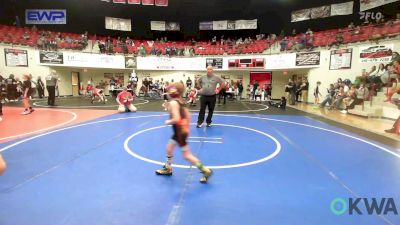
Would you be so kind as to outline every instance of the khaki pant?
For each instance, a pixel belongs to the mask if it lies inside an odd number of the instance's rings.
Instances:
[[[126,112],[126,109],[129,109],[130,112],[136,112],[137,110],[137,108],[131,104],[129,106],[121,105],[118,107],[118,112],[122,113]]]
[[[308,90],[303,90],[302,93],[302,101],[303,103],[307,103],[308,97]]]

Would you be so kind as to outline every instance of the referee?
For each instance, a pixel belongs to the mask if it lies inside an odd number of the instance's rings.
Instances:
[[[55,94],[58,78],[58,77],[55,70],[51,70],[53,71],[47,76],[46,77],[46,87],[48,91],[48,105],[51,106],[55,106]]]
[[[207,75],[203,76],[198,79],[198,84],[200,88],[199,94],[201,95],[200,100],[200,104],[201,106],[198,118],[197,124],[197,128],[201,128],[204,121],[206,106],[208,106],[208,115],[206,121],[207,127],[211,127],[213,112],[215,107],[216,101],[216,96],[220,90],[224,88],[224,80],[219,77],[214,75],[212,66],[207,66]],[[216,88],[219,82],[220,86],[218,90]]]

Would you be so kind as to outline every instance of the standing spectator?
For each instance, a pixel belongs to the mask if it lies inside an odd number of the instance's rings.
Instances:
[[[57,85],[58,79],[58,75],[57,75],[55,70],[52,70],[50,74],[46,77],[46,86],[48,93],[48,105],[51,106],[55,106],[55,90]]]
[[[314,95],[315,101],[314,99],[314,104],[318,105],[319,103],[319,97],[322,96],[319,89],[321,84],[321,83],[322,82],[318,81],[315,88],[314,89]]]
[[[242,81],[241,79],[238,83],[238,100],[241,100],[244,87],[243,89],[243,86]]]
[[[201,128],[204,120],[206,107],[208,107],[208,115],[206,121],[207,123],[207,127],[210,127],[212,122],[212,116],[214,111],[216,100],[216,94],[218,94],[221,89],[224,88],[224,81],[219,77],[215,75],[214,75],[212,66],[208,66],[207,69],[207,75],[203,76],[199,78],[198,83],[199,87],[201,88],[199,92],[201,94],[200,103],[201,101],[201,106],[198,118],[197,124],[197,128]],[[217,83],[221,85],[219,90],[216,90]]]
[[[39,98],[43,98],[44,96],[44,85],[43,80],[42,82],[40,75],[37,80],[37,87]]]
[[[29,102],[31,91],[31,79],[29,75],[24,75],[23,78],[23,92],[22,96],[23,100],[24,110],[21,114],[23,115],[27,115],[33,112],[35,112],[34,111]]]
[[[10,73],[9,78],[6,79],[7,91],[7,99],[10,101],[14,101],[16,98],[16,84],[17,84],[13,74],[11,74]]]
[[[302,81],[302,83],[300,87],[301,91],[302,101],[303,103],[307,103],[308,95],[309,83],[307,79],[308,78],[303,78]]]
[[[253,91],[254,95],[253,100],[256,100],[255,94],[257,89],[258,89],[259,85],[258,81],[256,79],[253,84]]]
[[[192,81],[189,76],[186,82],[186,85],[188,89],[191,89],[192,85]]]
[[[293,79],[289,79],[288,83],[285,85],[286,99],[290,100],[289,101],[289,104],[293,105],[292,104],[291,100],[292,98],[292,89],[294,89],[294,84],[292,80]]]

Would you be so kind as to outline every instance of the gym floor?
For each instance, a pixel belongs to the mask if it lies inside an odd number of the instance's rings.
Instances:
[[[175,149],[174,174],[170,177],[157,176],[154,171],[162,166],[165,159],[165,146],[173,131],[163,123],[169,117],[161,106],[162,101],[137,100],[138,113],[116,114],[114,101],[90,104],[89,100],[77,98],[58,99],[57,108],[47,108],[45,102],[35,101],[36,111],[27,117],[18,114],[23,110],[14,104],[6,106],[0,126],[0,151],[8,164],[8,170],[0,179],[0,225],[94,224],[199,225],[272,224],[276,225],[355,224],[400,224],[400,217],[393,215],[335,215],[329,205],[336,198],[389,198],[400,199],[398,188],[400,184],[400,158],[398,141],[366,131],[334,122],[290,108],[282,110],[258,103],[228,101],[226,105],[217,105],[212,128],[191,126],[190,149],[207,165],[214,169],[215,173],[207,185],[199,183],[200,173],[182,159],[180,149]],[[192,124],[197,118],[198,106],[192,108]]]

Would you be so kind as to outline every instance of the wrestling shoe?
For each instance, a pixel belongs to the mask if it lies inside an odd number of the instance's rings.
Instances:
[[[157,175],[161,175],[170,176],[174,173],[172,173],[172,169],[170,168],[166,168],[168,167],[163,166],[163,168],[155,171]]]
[[[209,178],[213,175],[213,170],[209,169],[211,171],[207,172],[201,172],[203,173],[203,177],[201,177],[200,182],[203,183],[207,183]]]

